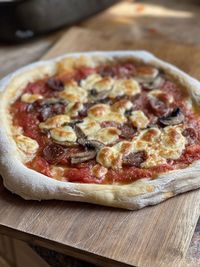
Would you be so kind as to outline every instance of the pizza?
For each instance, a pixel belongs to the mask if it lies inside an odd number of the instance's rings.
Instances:
[[[180,193],[195,189],[200,186],[200,111],[199,107],[200,93],[200,85],[198,81],[171,65],[144,51],[94,52],[70,54],[51,60],[38,62],[25,67],[4,78],[0,84],[1,95],[0,102],[0,170],[5,187],[24,198],[37,200],[50,199],[56,199],[86,202],[134,210],[159,203]]]

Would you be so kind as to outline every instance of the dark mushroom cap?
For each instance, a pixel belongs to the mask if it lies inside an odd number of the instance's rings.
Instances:
[[[184,120],[184,115],[178,106],[177,108],[176,108],[171,112],[166,115],[166,116],[159,118],[159,122],[164,125],[166,126],[175,125],[182,123]]]

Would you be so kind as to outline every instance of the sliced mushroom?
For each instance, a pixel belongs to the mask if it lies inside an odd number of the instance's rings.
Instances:
[[[76,123],[73,128],[74,128],[77,138],[77,140],[82,139],[80,138],[85,139],[87,138],[83,131],[81,129]]]
[[[163,85],[165,80],[164,80],[162,76],[158,75],[153,81],[147,82],[142,83],[142,85],[145,89],[149,90],[158,89]]]
[[[163,117],[159,118],[159,122],[166,126],[172,125],[176,125],[182,123],[184,120],[184,115],[178,106],[177,108],[176,108],[171,112],[167,115]]]
[[[79,153],[76,154],[71,157],[71,162],[72,164],[76,164],[84,162],[92,159],[95,158],[97,152],[95,151],[97,150],[91,150],[87,151]]]
[[[95,149],[97,151],[104,147],[104,144],[102,142],[95,140],[86,140],[85,145],[88,149]]]
[[[44,99],[38,100],[28,106],[28,112],[40,111],[39,112],[39,117],[40,121],[44,121],[48,119],[50,117],[54,115],[62,114],[63,113],[65,108],[68,104],[68,102],[64,100],[60,99],[52,98],[48,98]]]
[[[138,151],[140,152],[132,153],[131,153],[123,157],[123,165],[129,166],[140,167],[140,164],[144,162],[146,159],[146,155],[145,151]]]
[[[67,124],[72,127],[74,129],[76,128],[74,127],[78,124],[84,122],[81,120],[78,120],[70,122]]]
[[[65,141],[63,142],[54,140],[53,142],[60,145],[64,147],[76,147],[79,145],[75,142],[71,142]]]

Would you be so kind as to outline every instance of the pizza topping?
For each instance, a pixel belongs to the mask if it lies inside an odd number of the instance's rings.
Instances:
[[[135,78],[140,82],[149,81],[147,82],[154,80],[157,76],[159,74],[159,70],[153,67],[149,66],[140,66],[142,67],[137,67],[137,70]]]
[[[118,140],[120,134],[120,130],[114,127],[106,127],[108,128],[103,128],[101,129],[95,134],[91,137],[90,138],[94,139],[101,142],[101,143],[108,144],[114,143],[114,142]]]
[[[95,150],[91,150],[87,151],[75,154],[69,158],[71,158],[71,163],[73,164],[77,164],[90,160],[95,158],[97,151]]]
[[[143,112],[144,111],[139,110],[138,111],[134,111],[132,112],[130,117],[129,118],[135,128],[140,129],[142,129],[146,128],[149,123],[149,120]]]
[[[70,119],[68,115],[57,115],[47,119],[46,121],[39,124],[39,128],[42,129],[47,130],[59,127],[66,123],[70,122]]]
[[[75,117],[79,115],[82,110],[84,110],[84,104],[80,102],[75,102],[77,103],[69,103],[69,104],[65,109],[65,113],[71,117]]]
[[[174,99],[172,95],[169,93],[165,92],[161,90],[154,90],[150,92],[149,91],[148,96],[151,98],[155,98],[160,101],[161,101],[167,105],[171,104],[172,102],[173,104]]]
[[[107,98],[108,95],[111,90],[112,89],[106,90],[98,91],[95,89],[91,89],[89,92],[89,97],[88,95],[89,101],[96,103],[101,101]]]
[[[161,141],[160,154],[163,158],[172,159],[178,159],[181,155],[184,149],[185,149],[186,141],[185,137],[182,134],[183,129],[182,129],[181,125],[180,127],[173,126],[169,126],[164,128],[164,131],[161,136]]]
[[[29,137],[22,135],[17,135],[14,137],[17,145],[19,149],[26,153],[27,154],[35,154],[37,151],[39,147],[39,146],[36,140],[33,139]]]
[[[188,144],[192,144],[195,143],[196,139],[197,141],[198,136],[196,131],[194,130],[196,129],[191,128],[187,128],[182,132],[184,133],[182,133],[185,138],[186,136],[187,142]]]
[[[136,132],[136,129],[133,128],[132,125],[127,124],[123,124],[119,126],[120,132],[121,130],[120,137],[121,137],[128,140],[131,139],[132,139]]]
[[[138,62],[119,62],[97,66],[87,66],[82,62],[70,58],[59,66],[55,76],[27,84],[23,94],[11,106],[11,113],[13,117],[13,126],[22,129],[13,133],[16,137],[16,142],[19,148],[27,158],[27,166],[56,179],[89,183],[131,182],[139,178],[156,176],[154,175],[187,165],[200,157],[191,151],[198,151],[197,146],[200,141],[198,136],[199,122],[198,116],[181,91],[178,84],[170,80],[170,76],[157,68]]]
[[[28,111],[31,112],[39,112],[39,116],[38,117],[41,122],[42,120],[42,122],[55,115],[62,114],[64,113],[65,109],[68,104],[67,102],[61,99],[53,98],[45,98],[47,99],[38,100],[28,106]]]
[[[133,96],[141,92],[141,89],[138,83],[138,82],[133,79],[118,79],[120,80],[116,80],[114,84],[111,92],[109,93],[109,97],[114,98],[118,96],[126,95],[129,96]]]
[[[142,83],[142,85],[145,89],[150,90],[154,90],[158,89],[162,87],[165,81],[163,77],[160,75],[159,75],[152,81],[146,82],[146,81]]]
[[[159,122],[163,123],[162,124],[167,126],[172,125],[176,125],[182,123],[184,120],[184,116],[181,110],[179,109],[181,108],[175,108],[172,112],[168,113],[165,117],[159,118]]]
[[[64,83],[62,81],[55,78],[52,78],[48,79],[47,83],[48,87],[54,91],[60,91],[64,90]]]
[[[118,152],[115,148],[111,147],[103,147],[98,153],[96,158],[97,162],[104,166],[104,167],[108,168],[117,169],[121,168],[122,164],[122,154]]]
[[[92,168],[92,174],[96,177],[100,179],[104,177],[108,171],[109,170],[101,165],[97,164]]]
[[[69,126],[62,126],[64,127],[53,128],[50,132],[51,137],[55,140],[58,141],[62,142],[65,141],[71,142],[75,142],[77,138],[75,133],[73,129]]]
[[[123,159],[123,165],[130,166],[140,167],[141,163],[143,163],[146,159],[146,155],[145,151],[139,151],[141,152],[131,153],[129,154],[124,156]]]
[[[100,124],[93,119],[87,118],[86,118],[82,121],[84,122],[79,123],[78,125],[87,137],[88,136],[92,136],[96,134],[96,132],[100,130],[101,129]]]
[[[142,163],[141,162],[141,167],[144,168],[148,168],[146,169],[151,168],[157,166],[163,165],[167,163],[166,159],[162,157],[154,151],[151,151],[153,152],[149,155],[148,155],[146,160]]]
[[[120,100],[114,103],[111,108],[113,112],[114,111],[117,112],[124,114],[126,113],[127,114],[126,112],[131,110],[133,106],[133,103],[130,101],[126,99],[121,99],[123,100]]]
[[[79,86],[78,86],[77,82],[71,80],[66,83],[63,91],[58,93],[60,98],[68,101],[71,102],[75,103],[76,102],[86,102],[87,100],[87,94],[86,90]]]
[[[43,155],[44,157],[49,163],[54,164],[58,163],[58,162],[64,158],[65,154],[65,150],[61,145],[53,143],[54,144],[50,144],[46,145],[44,149],[43,150]]]
[[[173,97],[169,94],[166,93],[160,90],[153,90],[148,94],[149,100],[149,106],[154,115],[159,116],[163,116],[167,114],[169,112],[170,104],[173,103]]]
[[[82,87],[87,90],[90,90],[95,88],[94,85],[94,84],[102,79],[102,78],[99,74],[93,73],[95,74],[92,74],[88,76],[87,77],[87,78],[83,80],[82,79],[80,84],[81,86]]]
[[[112,111],[109,105],[103,104],[97,104],[93,106],[88,110],[88,117],[90,117],[99,122],[108,121],[114,121],[120,123],[122,123],[126,121],[126,117],[121,114],[117,112]]]
[[[32,94],[26,93],[21,96],[21,101],[25,102],[26,103],[32,103],[38,100],[43,98],[43,96],[39,94]]]

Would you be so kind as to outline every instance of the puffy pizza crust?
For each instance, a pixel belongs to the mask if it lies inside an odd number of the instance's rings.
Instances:
[[[117,51],[113,52],[93,52],[69,54],[47,61],[41,61],[20,69],[12,74],[4,78],[0,83],[0,172],[2,176],[5,187],[14,193],[19,195],[25,199],[41,200],[46,199],[55,199],[86,202],[134,210],[142,208],[149,205],[154,205],[178,194],[195,189],[200,188],[200,159],[184,169],[173,171],[160,175],[155,179],[144,178],[130,184],[124,185],[106,185],[73,183],[58,181],[28,168],[24,165],[25,155],[18,150],[15,142],[12,136],[11,119],[8,110],[9,106],[21,93],[27,82],[36,80],[42,78],[46,75],[53,75],[56,70],[56,63],[65,58],[70,58],[66,67],[70,70],[71,64],[92,66],[99,63],[111,60],[114,58],[132,58],[147,63],[151,64],[164,70],[178,80],[184,87],[188,88],[188,92],[193,100],[199,105],[200,103],[200,83],[172,65],[160,60],[151,54],[145,51]]]

